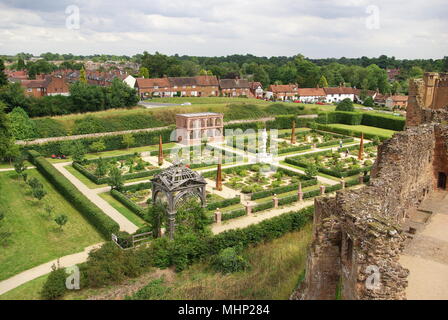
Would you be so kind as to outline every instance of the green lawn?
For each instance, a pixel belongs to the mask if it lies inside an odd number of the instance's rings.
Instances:
[[[44,284],[48,277],[48,274],[25,283],[18,287],[0,296],[0,300],[40,300],[40,292]]]
[[[107,202],[124,216],[130,221],[139,227],[143,227],[146,223],[145,221],[130,210],[121,203],[111,196],[109,192],[104,193],[100,194],[100,197],[107,201]]]
[[[336,128],[338,128],[352,130],[353,132],[360,133],[370,134],[387,137],[391,138],[396,131],[385,129],[374,127],[361,125],[357,125],[335,124],[329,124],[325,126]]]
[[[0,280],[3,280],[23,271],[41,264],[63,256],[83,251],[84,247],[103,241],[102,237],[72,205],[65,200],[49,182],[34,168],[28,171],[29,178],[34,177],[39,178],[48,194],[40,203],[31,196],[31,189],[24,182],[17,180],[15,172],[8,172],[0,173],[0,210],[6,216],[2,223],[2,229],[12,233],[9,245],[5,247],[0,247]],[[68,222],[61,231],[53,219],[60,214],[65,214],[68,218]],[[48,217],[44,210],[44,201],[54,205],[53,218]]]

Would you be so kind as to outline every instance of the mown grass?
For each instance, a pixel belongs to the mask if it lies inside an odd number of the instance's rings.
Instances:
[[[396,134],[396,131],[385,129],[374,127],[361,125],[357,125],[335,124],[328,124],[327,126],[331,128],[337,128],[350,130],[356,133],[361,133],[370,134],[374,135],[381,136],[388,138],[392,137],[395,132]]]
[[[3,280],[30,268],[63,256],[83,251],[84,247],[103,241],[102,237],[74,207],[64,199],[51,184],[35,169],[27,170],[29,178],[35,177],[39,179],[48,193],[43,200],[39,201],[33,198],[31,194],[31,188],[22,181],[18,180],[15,172],[8,172],[0,173],[0,211],[6,216],[2,222],[2,229],[11,232],[10,243],[5,247],[0,247],[0,280]],[[54,222],[54,218],[62,213],[68,217],[68,222],[62,229]],[[44,210],[44,202],[51,203],[54,207],[51,218]]]
[[[126,207],[121,203],[111,196],[110,192],[105,192],[107,193],[101,193],[99,196],[105,200],[114,208],[118,211],[130,221],[139,227],[143,227],[146,223],[143,219],[138,216],[133,212]]]

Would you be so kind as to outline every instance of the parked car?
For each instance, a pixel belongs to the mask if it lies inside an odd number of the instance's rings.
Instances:
[[[180,105],[185,106],[190,106],[193,104],[189,102],[185,102]]]

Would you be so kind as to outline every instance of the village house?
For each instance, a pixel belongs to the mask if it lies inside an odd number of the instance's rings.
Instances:
[[[298,92],[298,86],[295,84],[290,84],[288,85],[270,85],[268,91],[272,92],[272,96],[277,100],[297,100],[299,95]]]
[[[142,99],[154,97],[171,97],[173,94],[171,89],[171,85],[168,78],[151,78],[147,79],[143,78],[136,78],[135,88],[137,89],[139,97]]]
[[[341,86],[337,87],[331,87],[323,88],[324,91],[326,95],[326,102],[331,103],[338,103],[348,98],[352,101],[355,101],[355,89],[348,87],[344,87]]]
[[[311,103],[322,102],[326,101],[326,94],[324,90],[324,89],[318,87],[316,88],[298,88],[298,92],[299,100],[304,103]]]
[[[29,96],[38,97],[56,95],[69,95],[69,87],[67,83],[64,78],[60,77],[51,76],[47,75],[48,76],[39,76],[39,78],[35,80],[23,80],[20,82],[21,86],[25,89],[25,93]]]
[[[247,80],[241,79],[221,79],[219,82],[222,95],[228,97],[237,97],[244,96],[249,97],[250,95],[250,88],[249,83]]]
[[[194,77],[196,84],[198,92],[198,96],[201,97],[219,96],[219,82],[216,76],[202,75]]]
[[[388,97],[387,97],[385,102],[385,106],[392,109],[392,108],[396,107],[395,108],[405,109],[407,108],[408,100],[408,96],[402,95],[393,95]]]
[[[251,93],[255,98],[259,99],[263,98],[264,94],[264,92],[263,87],[261,82],[250,82],[249,84]]]
[[[375,101],[376,96],[380,93],[378,91],[370,90],[366,90],[358,89],[354,88],[355,100],[355,102],[362,104],[363,104],[365,100],[368,97],[370,97]]]

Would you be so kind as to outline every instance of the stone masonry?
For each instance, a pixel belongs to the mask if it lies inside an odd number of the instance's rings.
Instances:
[[[409,271],[400,265],[399,256],[404,247],[407,234],[402,227],[408,216],[408,212],[420,204],[435,189],[446,189],[448,172],[448,98],[447,74],[427,73],[423,80],[411,80],[407,122],[407,129],[399,133],[379,146],[378,158],[372,170],[370,184],[361,189],[339,191],[334,199],[322,197],[315,200],[313,240],[309,253],[305,280],[293,297],[297,299],[335,299],[338,289],[343,299],[352,300],[389,299],[406,299],[405,290],[408,284]]]

